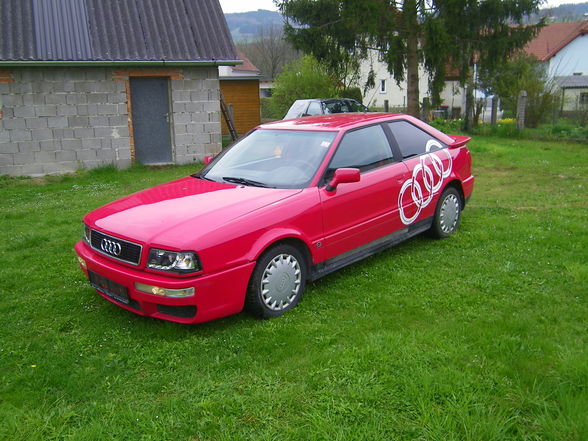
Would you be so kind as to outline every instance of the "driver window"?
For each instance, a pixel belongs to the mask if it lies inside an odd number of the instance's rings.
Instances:
[[[343,138],[339,145],[331,162],[327,174],[327,180],[331,178],[337,168],[359,168],[361,173],[378,167],[393,162],[393,157],[391,149],[385,133],[379,124],[347,133]]]

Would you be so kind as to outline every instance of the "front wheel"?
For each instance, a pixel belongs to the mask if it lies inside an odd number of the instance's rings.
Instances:
[[[263,318],[270,318],[279,316],[296,306],[300,300],[305,288],[307,272],[304,256],[297,248],[287,244],[283,244],[271,248],[260,257],[251,277],[245,301],[245,308],[254,315]]]
[[[458,227],[461,215],[462,207],[462,203],[461,198],[457,190],[453,187],[445,189],[438,201],[432,226],[430,232],[431,236],[438,238],[445,238],[451,235]]]

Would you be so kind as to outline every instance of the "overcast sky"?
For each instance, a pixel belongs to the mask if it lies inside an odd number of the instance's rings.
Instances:
[[[277,10],[272,0],[220,0],[220,1],[224,13],[242,12],[253,11],[260,9]],[[542,7],[553,6],[557,6],[566,3],[581,3],[587,0],[548,0],[546,4]]]

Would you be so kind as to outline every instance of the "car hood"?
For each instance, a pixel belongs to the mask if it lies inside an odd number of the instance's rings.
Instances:
[[[193,239],[235,219],[300,192],[300,189],[276,189],[253,187],[213,182],[191,177],[181,179],[154,187],[128,196],[108,204],[88,214],[84,222],[103,231],[128,239],[145,243],[171,242],[178,247],[187,240],[186,233]]]

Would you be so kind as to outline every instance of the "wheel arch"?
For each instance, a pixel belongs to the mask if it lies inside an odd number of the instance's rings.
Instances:
[[[310,271],[313,259],[308,243],[299,235],[292,233],[285,233],[285,232],[270,238],[268,237],[263,240],[257,241],[252,250],[251,260],[259,260],[260,256],[268,250],[281,244],[287,244],[293,246],[301,252],[305,259],[306,268]]]
[[[463,188],[461,181],[458,179],[453,179],[446,184],[443,190],[444,191],[448,188],[455,188],[458,192],[461,202],[462,206],[462,210],[464,206],[465,207],[466,200],[465,199]]]

